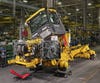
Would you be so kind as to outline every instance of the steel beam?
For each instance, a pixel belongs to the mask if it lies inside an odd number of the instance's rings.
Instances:
[[[83,26],[85,30],[87,27],[87,0],[83,0]]]
[[[20,3],[16,2],[16,6],[22,7],[30,9],[38,10],[40,8],[36,7],[30,6],[23,3]],[[13,5],[13,0],[12,1],[8,0],[0,0],[0,2],[9,4]],[[16,0],[16,1],[17,1],[18,0]]]
[[[100,8],[98,9],[99,11],[98,19],[99,23],[99,26],[98,26],[100,30]]]
[[[47,0],[47,8],[49,8],[53,7],[54,3],[53,4],[53,0]]]

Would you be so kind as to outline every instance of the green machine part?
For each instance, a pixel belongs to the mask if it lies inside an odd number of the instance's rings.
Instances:
[[[11,59],[13,56],[13,45],[6,45],[5,49],[6,48],[7,59]]]

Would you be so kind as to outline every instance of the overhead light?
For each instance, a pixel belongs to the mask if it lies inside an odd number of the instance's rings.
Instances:
[[[2,33],[5,34],[5,35],[9,33],[7,32]]]
[[[0,13],[3,13],[1,10]]]
[[[91,16],[90,12],[88,15],[89,16]]]
[[[24,4],[25,3],[29,2],[27,0],[23,0]]]
[[[59,2],[56,4],[61,5],[62,5],[62,2]]]
[[[77,11],[79,11],[78,7],[76,10]]]
[[[68,15],[71,15],[71,13],[68,13]]]
[[[91,6],[92,4],[93,3],[88,3],[88,6]]]

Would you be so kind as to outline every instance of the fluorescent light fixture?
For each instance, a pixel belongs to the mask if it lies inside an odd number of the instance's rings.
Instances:
[[[93,3],[88,3],[88,6],[91,6],[92,4]]]
[[[23,0],[24,4],[25,3],[29,2],[27,0]]]
[[[91,16],[90,12],[88,15],[89,16]]]
[[[68,15],[71,15],[71,13],[68,13]]]
[[[3,13],[1,10],[0,13]]]
[[[61,5],[62,5],[62,2],[59,2],[56,4]]]
[[[78,7],[76,10],[77,11],[79,11]]]

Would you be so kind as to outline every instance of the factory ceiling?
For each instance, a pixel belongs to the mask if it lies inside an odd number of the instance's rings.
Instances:
[[[25,19],[30,15],[37,10],[42,7],[46,7],[46,1],[48,0],[0,0],[0,27],[5,26],[3,25],[13,24],[15,20],[17,21],[21,21],[20,20],[19,18],[21,17],[21,11],[23,10],[25,17]],[[83,6],[84,8],[83,3],[84,0],[54,0],[54,8],[56,8],[59,13],[63,16],[69,16],[69,14],[72,18],[75,17],[75,13],[76,11],[80,14],[77,15],[80,16],[80,20],[82,18]],[[94,16],[93,17],[97,16],[98,10],[99,7],[100,9],[100,0],[87,0],[87,7],[88,11],[87,12],[88,16],[91,16],[93,14]]]

